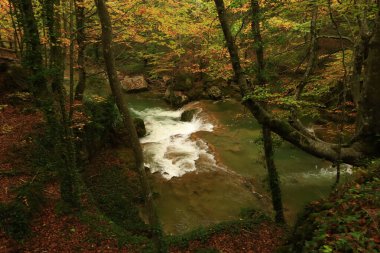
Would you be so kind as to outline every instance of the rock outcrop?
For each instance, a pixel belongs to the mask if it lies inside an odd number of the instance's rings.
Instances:
[[[214,86],[210,87],[207,91],[208,96],[212,99],[214,100],[218,100],[222,99],[222,92],[217,86]]]
[[[164,98],[167,102],[173,106],[173,107],[178,108],[182,107],[184,105],[189,102],[189,98],[183,92],[179,91],[172,91],[171,92],[170,87],[168,87],[165,93]]]
[[[121,81],[121,85],[124,91],[131,93],[145,91],[148,89],[148,84],[144,77],[145,76],[136,76],[132,77],[126,76]]]
[[[189,109],[191,110],[186,110],[181,114],[181,118],[180,120],[184,122],[191,122],[195,115],[198,111],[197,109]]]

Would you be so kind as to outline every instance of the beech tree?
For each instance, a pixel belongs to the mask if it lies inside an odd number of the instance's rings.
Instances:
[[[86,85],[86,70],[85,65],[86,61],[85,58],[86,40],[85,19],[86,19],[85,14],[85,7],[84,0],[78,0],[73,4],[75,4],[76,28],[76,37],[78,48],[77,56],[78,74],[78,80],[75,93],[75,98],[78,100],[82,100]]]
[[[281,223],[285,223],[285,220],[283,212],[282,196],[281,195],[280,184],[276,167],[274,161],[274,152],[271,131],[266,125],[262,125],[262,129],[266,166],[268,173],[270,189],[271,188],[273,209],[274,209],[276,213],[275,218],[276,222]],[[262,86],[266,85],[265,69],[264,50],[263,42],[261,32],[260,21],[261,13],[260,4],[258,0],[251,0],[251,4],[252,20],[251,24],[253,37],[254,41],[254,47],[256,55],[257,61],[257,72],[256,76],[257,78],[258,84]],[[223,15],[223,12],[220,12],[218,16]],[[263,105],[264,109],[266,106],[264,103]]]
[[[112,26],[111,19],[104,0],[95,0],[97,10],[101,25],[102,33],[101,37],[106,70],[112,93],[123,120],[124,127],[126,131],[133,150],[136,161],[136,167],[139,173],[141,184],[144,192],[145,202],[149,220],[149,223],[152,227],[153,234],[156,244],[156,249],[158,253],[161,249],[160,240],[160,228],[158,218],[155,210],[152,193],[149,184],[145,170],[143,152],[136,130],[134,123],[126,103],[125,96],[123,96],[120,82],[117,76],[115,65],[115,60],[112,45]]]
[[[63,48],[59,43],[60,29],[60,18],[55,12],[55,4],[59,5],[59,1],[46,1],[45,12],[49,32],[50,42],[50,67],[47,72],[43,63],[43,56],[39,30],[35,16],[33,5],[31,0],[12,0],[12,4],[19,13],[18,17],[18,21],[22,26],[24,42],[26,46],[23,62],[25,67],[30,73],[31,90],[33,93],[37,104],[43,112],[48,126],[48,131],[54,144],[54,152],[63,158],[63,164],[59,165],[58,171],[60,175],[61,197],[65,204],[73,208],[80,207],[79,195],[77,183],[78,181],[76,167],[75,149],[73,141],[73,137],[69,119],[65,104],[65,94],[63,86],[64,63]],[[52,89],[47,86],[50,82]],[[47,73],[52,74],[47,77]]]
[[[357,110],[362,123],[357,132],[357,135],[348,142],[341,145],[337,143],[333,143],[327,142],[306,134],[292,124],[294,120],[287,121],[278,118],[273,115],[256,100],[252,90],[248,89],[247,78],[241,66],[238,49],[232,37],[225,12],[224,3],[222,0],[214,0],[218,11],[220,23],[222,27],[230,55],[231,61],[235,75],[235,79],[239,86],[243,97],[243,103],[258,121],[261,124],[268,127],[274,132],[290,143],[311,154],[324,159],[334,162],[339,161],[350,164],[357,165],[361,165],[365,163],[365,158],[375,156],[379,156],[380,144],[379,140],[380,132],[380,111],[376,110],[377,100],[380,94],[380,70],[378,67],[380,59],[380,13],[376,13],[376,25],[368,46],[368,53],[367,66],[368,66],[362,88],[360,91],[360,97]],[[376,2],[379,8],[380,3]]]

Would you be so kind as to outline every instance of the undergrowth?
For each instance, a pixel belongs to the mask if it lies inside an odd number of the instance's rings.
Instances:
[[[294,253],[299,252],[321,252],[325,253],[334,252],[380,252],[380,232],[379,228],[380,216],[380,170],[378,169],[370,173],[366,172],[354,182],[348,184],[339,189],[334,193],[328,199],[314,202],[305,208],[305,211],[296,224],[294,232],[287,247],[284,248],[284,252],[290,252]]]
[[[167,236],[165,242],[168,247],[177,247],[181,249],[187,248],[192,241],[199,241],[202,243],[206,243],[213,235],[222,233],[239,234],[242,229],[251,230],[255,228],[259,225],[264,222],[271,222],[271,219],[269,217],[262,213],[252,209],[243,209],[241,213],[241,217],[239,220],[222,222],[208,227],[201,227],[181,235]],[[199,253],[200,252],[219,252],[214,249],[200,249]]]

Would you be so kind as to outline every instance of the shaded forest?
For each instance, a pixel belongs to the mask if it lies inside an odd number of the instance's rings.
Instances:
[[[379,220],[380,216],[380,113],[378,103],[380,96],[380,0],[320,0],[300,1],[264,0],[165,0],[140,1],[130,0],[0,0],[0,252],[336,252],[380,252]]]

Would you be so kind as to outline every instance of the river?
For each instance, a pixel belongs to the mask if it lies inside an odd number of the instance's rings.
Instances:
[[[254,208],[272,215],[270,196],[267,185],[266,172],[263,162],[263,154],[260,142],[260,125],[246,112],[241,104],[235,101],[222,101],[218,102],[208,101],[195,102],[179,110],[170,109],[162,100],[151,95],[142,93],[127,96],[133,113],[145,121],[148,135],[140,140],[143,146],[146,163],[152,173],[152,187],[157,196],[156,200],[157,210],[165,232],[169,234],[183,233],[200,226],[205,226],[223,221],[237,219],[243,208]],[[286,220],[293,222],[306,203],[318,199],[327,195],[335,179],[335,170],[330,163],[314,157],[285,142],[281,142],[280,138],[276,138],[275,162],[277,166],[281,183]],[[187,108],[198,108],[201,112],[190,122],[180,122],[180,114]],[[352,172],[350,167],[346,166],[344,174],[348,175]]]

